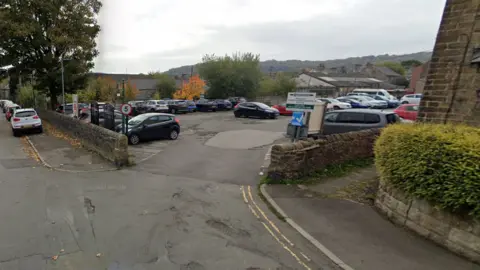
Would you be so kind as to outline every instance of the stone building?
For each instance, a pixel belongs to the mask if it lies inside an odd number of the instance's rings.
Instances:
[[[424,89],[424,96],[421,102],[418,120],[440,123],[455,122],[463,123],[475,126],[480,126],[480,61],[478,61],[480,54],[480,0],[447,0],[436,41]]]

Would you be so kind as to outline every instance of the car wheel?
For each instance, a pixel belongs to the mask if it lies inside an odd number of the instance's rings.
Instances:
[[[150,112],[155,112],[155,109],[151,108],[153,109],[150,109]]]
[[[214,112],[215,112],[218,110],[216,109],[211,110]]]
[[[238,114],[234,113],[235,118],[239,118],[241,116]]]
[[[402,104],[408,104],[408,101],[403,101]]]
[[[13,129],[12,130],[13,136],[15,137],[19,137],[20,136],[19,132]]]
[[[333,109],[335,110],[339,110],[341,108],[337,106],[334,106]]]
[[[38,129],[38,133],[43,133],[43,127],[39,127]]]
[[[171,111],[172,114],[175,114],[176,112],[175,108],[174,110],[173,108]]]
[[[179,134],[177,130],[176,129],[172,129],[170,132],[169,137],[170,140],[176,140],[178,138]]]
[[[130,144],[135,145],[137,145],[140,141],[140,139],[138,135],[136,134],[131,134],[128,139],[129,139]]]

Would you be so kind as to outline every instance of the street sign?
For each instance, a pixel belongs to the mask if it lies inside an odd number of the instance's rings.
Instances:
[[[314,108],[316,101],[316,93],[304,92],[289,92],[288,95],[286,105],[286,109],[292,111],[311,112],[315,109]]]
[[[130,115],[132,111],[132,108],[130,104],[122,104],[120,108],[121,113],[124,115]]]
[[[73,107],[72,105],[73,109],[73,113],[76,118],[78,118],[79,114],[78,103],[78,95],[74,94],[72,95]],[[65,108],[64,109],[65,111]]]
[[[295,111],[294,113],[293,111],[291,123],[294,126],[303,126],[303,119],[304,113],[300,111]]]

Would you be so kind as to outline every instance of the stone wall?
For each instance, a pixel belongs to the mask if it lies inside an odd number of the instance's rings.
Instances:
[[[120,166],[128,165],[129,156],[128,149],[128,141],[126,136],[89,123],[84,123],[76,119],[51,111],[39,109],[37,111],[41,118],[41,119],[50,123],[60,130],[75,138],[79,139],[83,147],[97,153],[106,159],[112,161],[115,165]]]
[[[285,179],[296,179],[307,176],[330,165],[341,164],[349,161],[373,157],[373,147],[376,139],[380,133],[380,129],[373,129],[356,132],[353,132],[340,134],[328,135],[316,140],[311,139],[294,143],[275,145],[272,147],[270,164],[268,170],[268,176],[273,182]]]
[[[480,221],[470,220],[465,220],[444,211],[437,209],[425,201],[417,199],[407,198],[404,193],[384,183],[381,183],[375,202],[375,206],[391,220],[395,223],[404,226],[460,255],[467,257],[475,262],[480,263]]]
[[[471,64],[472,55],[475,48],[480,47],[480,25],[479,21],[480,0],[447,0],[436,41],[423,93],[418,119],[424,121],[441,123],[452,122],[461,122],[480,127],[480,98],[477,92],[480,88],[480,74],[479,69]]]

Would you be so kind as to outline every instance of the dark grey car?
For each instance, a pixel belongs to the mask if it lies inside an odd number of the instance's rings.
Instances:
[[[324,135],[343,133],[368,129],[375,128],[383,128],[389,124],[402,122],[400,118],[396,113],[391,112],[376,110],[348,109],[345,110],[329,112],[325,114],[322,132]]]

